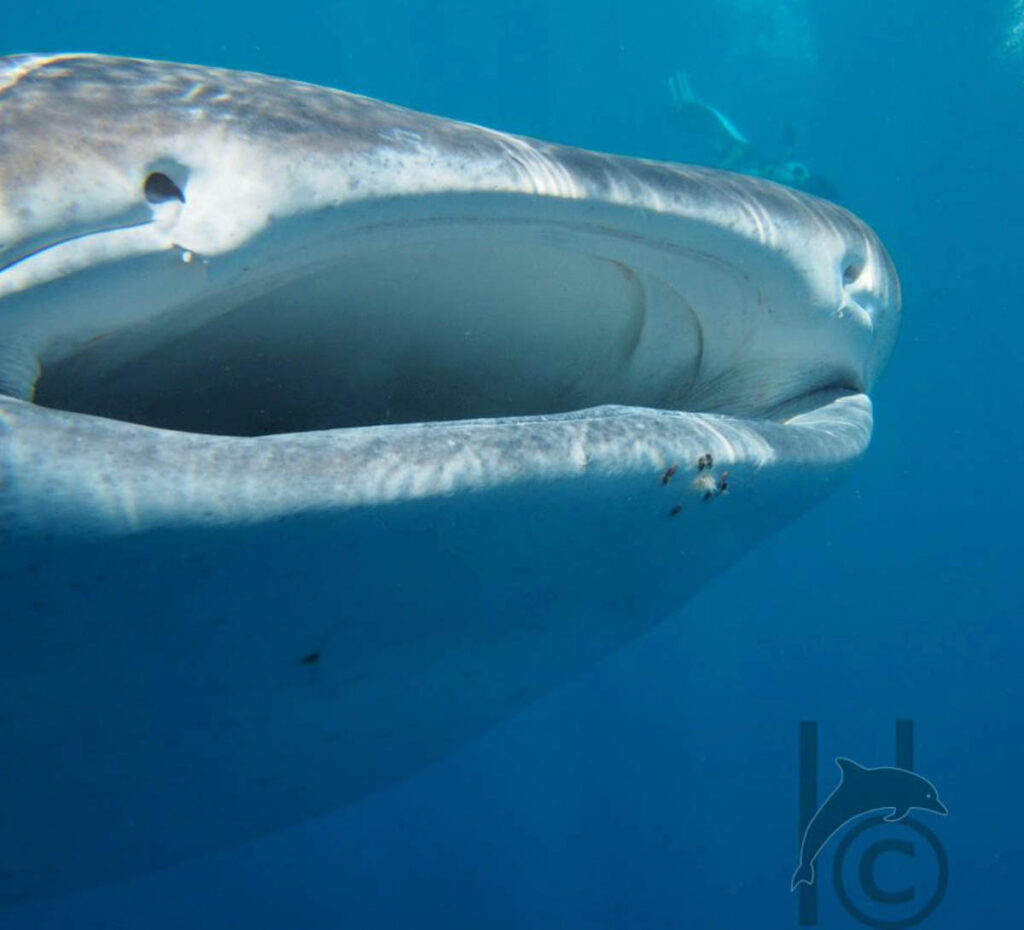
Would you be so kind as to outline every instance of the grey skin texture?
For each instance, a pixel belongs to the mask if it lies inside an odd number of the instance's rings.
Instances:
[[[0,59],[0,641],[0,793],[7,799],[0,850],[0,902],[25,901],[170,865],[336,810],[441,758],[649,629],[762,539],[828,494],[867,448],[872,428],[871,388],[889,357],[901,314],[898,278],[877,236],[843,209],[754,178],[581,151],[412,112],[340,91],[209,68],[80,54]]]

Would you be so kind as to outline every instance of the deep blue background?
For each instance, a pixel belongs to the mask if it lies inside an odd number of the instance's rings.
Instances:
[[[802,157],[837,184],[843,201],[877,228],[896,260],[906,293],[904,326],[893,362],[876,395],[877,431],[869,457],[835,497],[734,567],[653,634],[434,769],[322,821],[184,868],[0,916],[10,928],[540,928],[796,926],[789,880],[796,860],[797,730],[801,718],[821,721],[823,796],[838,780],[830,758],[846,754],[868,765],[892,764],[894,718],[917,722],[916,767],[935,782],[951,813],[945,820],[922,814],[949,852],[948,896],[925,927],[1023,926],[1024,808],[1021,726],[1024,599],[1021,592],[1021,405],[1024,56],[1003,51],[1012,2],[940,0],[683,0],[423,0],[264,4],[181,0],[171,5],[61,0],[54,4],[6,3],[0,51],[92,50],[248,68],[355,90],[414,107],[587,147],[684,161],[698,156],[666,118],[666,76],[685,66],[698,90],[767,148],[778,145],[784,123],[795,128]],[[854,927],[826,886],[821,895],[822,927]],[[907,876],[891,860],[879,879],[902,885]]]

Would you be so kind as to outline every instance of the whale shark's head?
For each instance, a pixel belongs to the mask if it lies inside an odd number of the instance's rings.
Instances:
[[[755,178],[579,151],[436,118],[324,88],[200,67],[67,54],[0,59],[0,537],[5,543],[0,658],[4,700],[0,796],[12,799],[0,848],[0,904],[168,864],[336,809],[440,757],[648,628],[751,546],[822,497],[867,447],[873,423],[869,391],[890,355],[901,307],[897,275],[874,233],[841,208]]]
[[[888,358],[897,327],[899,290],[890,261],[872,233],[842,210],[754,180],[576,152],[432,118],[343,93],[250,75],[88,56],[9,58],[0,73],[0,388],[50,406],[198,432],[256,434],[377,424],[562,413],[609,403],[750,417],[772,416],[824,391],[865,392]]]

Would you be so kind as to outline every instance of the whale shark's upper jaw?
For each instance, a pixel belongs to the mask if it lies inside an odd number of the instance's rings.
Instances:
[[[0,72],[0,387],[49,406],[191,431],[249,435],[412,421],[553,414],[610,403],[763,418],[789,415],[811,398],[868,390],[890,353],[899,314],[899,288],[890,261],[871,231],[838,208],[753,179],[579,152],[431,118],[335,91],[216,70],[81,56],[11,58]]]

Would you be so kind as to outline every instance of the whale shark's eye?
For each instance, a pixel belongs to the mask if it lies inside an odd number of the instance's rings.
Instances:
[[[864,269],[864,265],[863,261],[853,258],[846,266],[843,271],[843,281],[844,285],[849,285],[855,282],[860,276]]]
[[[184,203],[185,199],[184,194],[175,182],[165,174],[158,172],[148,174],[144,184],[144,193],[148,202],[152,204],[164,203],[171,200],[177,200]]]

